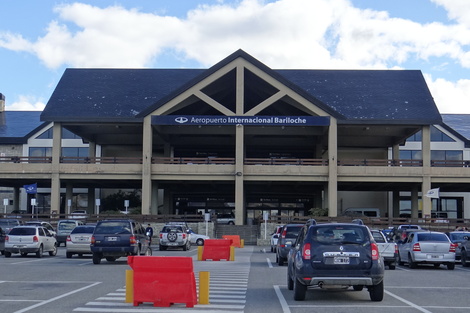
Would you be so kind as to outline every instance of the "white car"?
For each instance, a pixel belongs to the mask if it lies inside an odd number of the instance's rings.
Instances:
[[[50,256],[55,256],[57,253],[57,242],[55,237],[45,228],[41,226],[16,226],[10,230],[9,234],[5,237],[5,249],[4,253],[5,257],[11,257],[12,254],[19,253],[23,256],[25,256],[29,253],[35,253],[38,258],[42,257],[44,252],[48,252]]]
[[[210,237],[205,235],[197,234],[191,229],[189,229],[188,232],[190,239],[191,244],[195,244],[199,246],[203,246],[206,239],[210,239]]]
[[[96,225],[80,225],[75,227],[67,237],[66,252],[66,257],[71,258],[74,254],[78,254],[78,256],[82,256],[84,254],[92,254],[90,245],[93,234]]]

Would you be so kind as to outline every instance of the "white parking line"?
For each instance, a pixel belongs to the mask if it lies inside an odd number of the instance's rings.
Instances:
[[[277,296],[281,305],[281,306],[283,313],[289,313],[291,312],[287,303],[287,302],[283,296],[281,291],[280,290],[279,285],[274,285],[274,288]]]
[[[429,311],[418,305],[409,301],[394,294],[386,290],[384,292],[389,295],[406,304],[407,304],[412,307],[422,312],[427,313],[431,313],[431,311]]]
[[[271,268],[273,268],[272,262],[271,262],[270,258],[267,258],[268,267]]]
[[[29,311],[37,308],[44,305],[55,301],[68,296],[84,290],[95,286],[99,284],[101,284],[101,282],[96,282],[89,285],[72,291],[62,295],[46,300],[31,306],[15,312],[13,313],[21,313]]]

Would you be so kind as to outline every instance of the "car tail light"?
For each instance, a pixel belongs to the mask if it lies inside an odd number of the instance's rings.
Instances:
[[[130,236],[130,243],[132,244],[136,244],[137,243],[136,238],[135,236]]]
[[[451,243],[450,247],[449,252],[456,252],[456,249],[458,245],[457,243]]]
[[[398,254],[399,253],[398,246],[399,245],[395,244],[395,253]]]
[[[71,239],[70,235],[68,235],[66,241],[71,241]]]
[[[372,260],[378,260],[380,255],[379,252],[378,245],[375,243],[371,243],[371,250]]]
[[[302,249],[302,258],[308,260],[311,258],[311,244],[309,243],[305,243]]]
[[[419,243],[415,243],[413,246],[413,251],[421,251],[421,249]]]
[[[159,234],[160,239],[163,239],[163,234]]]
[[[33,242],[38,242],[39,240],[37,236],[33,236]]]
[[[95,244],[95,238],[96,237],[92,236],[90,242],[91,244]]]
[[[5,241],[9,241],[9,236],[6,236],[5,239]]]
[[[286,238],[287,230],[288,229],[284,229],[282,233],[281,238]]]
[[[186,239],[186,234],[184,232],[182,235],[183,240],[184,239]]]

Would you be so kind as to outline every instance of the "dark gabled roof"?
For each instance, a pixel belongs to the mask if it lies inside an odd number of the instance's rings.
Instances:
[[[337,112],[345,117],[344,121],[339,120],[338,123],[363,123],[369,121],[387,124],[406,123],[414,123],[419,125],[430,124],[441,124],[442,122],[439,112],[420,70],[277,70],[280,74],[300,88],[311,94]]]
[[[31,134],[37,131],[43,127],[47,124],[40,121],[40,117],[41,111],[5,111],[0,113],[0,144],[22,144],[26,143]]]
[[[243,58],[304,97],[326,112],[338,119],[338,123],[349,124],[410,124],[425,125],[442,123],[440,115],[420,71],[392,70],[273,70],[240,49],[207,70],[199,69],[67,69],[58,84],[41,116],[42,121],[72,122],[76,121],[89,122],[137,122],[168,101],[236,59]]]
[[[41,120],[50,121],[63,121],[114,122],[118,121],[137,122],[136,117],[139,113],[155,103],[159,100],[204,71],[200,69],[66,69],[47,104],[41,116]]]
[[[443,126],[454,134],[461,138],[463,140],[470,144],[470,114],[442,114],[442,117],[444,124]]]

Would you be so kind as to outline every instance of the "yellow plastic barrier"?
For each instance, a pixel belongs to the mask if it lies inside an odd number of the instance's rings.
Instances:
[[[134,286],[133,283],[133,270],[126,270],[126,290],[125,303],[133,303]]]
[[[210,276],[210,272],[204,271],[203,272],[199,272],[199,304],[209,304],[209,294]]]

